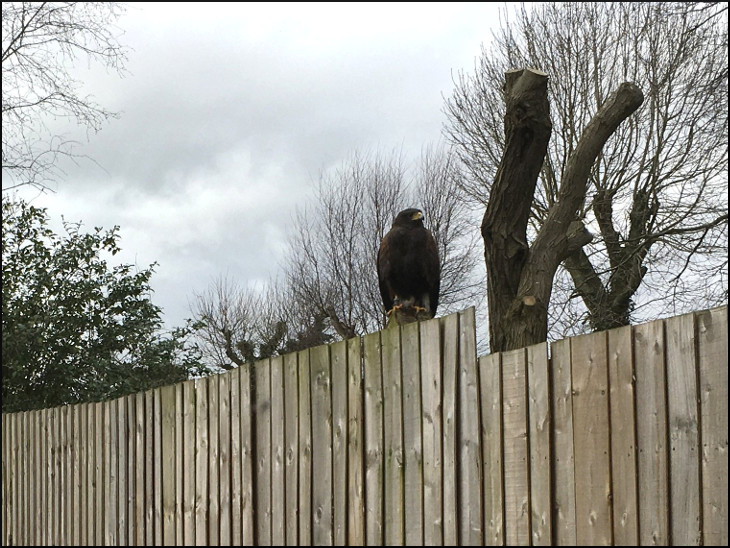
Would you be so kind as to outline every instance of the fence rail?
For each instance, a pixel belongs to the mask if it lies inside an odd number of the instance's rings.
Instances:
[[[2,541],[4,545],[242,544],[281,545],[628,544],[727,545],[728,541],[728,368],[728,311],[725,307],[477,358],[473,310],[267,360],[229,372],[108,401],[2,415]]]

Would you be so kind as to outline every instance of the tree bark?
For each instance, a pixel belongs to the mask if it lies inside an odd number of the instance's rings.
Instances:
[[[635,84],[624,83],[609,97],[586,127],[565,168],[558,195],[531,247],[527,243],[526,230],[538,175],[544,159],[551,130],[547,92],[547,74],[529,70],[506,72],[506,97],[507,109],[505,117],[506,146],[489,199],[482,225],[485,252],[491,352],[498,352],[536,344],[547,340],[547,317],[554,275],[559,264],[582,249],[593,238],[577,216],[585,201],[590,170],[605,143],[621,123],[643,103],[643,95]]]

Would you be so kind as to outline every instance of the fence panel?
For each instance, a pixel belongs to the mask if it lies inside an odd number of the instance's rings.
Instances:
[[[727,307],[682,316],[483,357],[477,359],[473,310],[257,362],[222,374],[104,402],[2,415],[2,545],[137,545],[186,544],[285,545],[629,544],[727,545]]]
[[[638,507],[636,455],[634,370],[632,336],[631,326],[608,331],[608,351],[610,398],[612,489],[614,544],[619,545],[638,545]]]
[[[640,542],[642,544],[669,544],[669,505],[666,406],[665,393],[666,387],[664,355],[663,321],[656,321],[634,327],[634,352],[636,372],[636,391],[639,396],[636,400],[639,493],[639,506]]]
[[[724,546],[728,544],[728,352],[728,309],[726,307],[702,312],[696,314],[697,319],[701,421],[702,457],[702,530],[705,545],[713,545]]]

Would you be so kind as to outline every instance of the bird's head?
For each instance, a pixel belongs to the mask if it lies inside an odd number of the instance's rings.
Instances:
[[[414,208],[409,208],[399,212],[393,223],[394,226],[407,226],[411,227],[416,226],[423,226],[423,214],[421,210]]]

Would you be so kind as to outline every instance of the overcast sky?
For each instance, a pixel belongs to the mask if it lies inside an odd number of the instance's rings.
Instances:
[[[86,228],[121,226],[121,260],[144,268],[156,261],[152,301],[164,309],[167,326],[181,325],[195,293],[203,292],[221,274],[242,283],[262,284],[277,274],[285,250],[287,229],[297,207],[312,199],[312,187],[322,171],[338,166],[356,150],[365,151],[401,149],[407,161],[416,160],[423,146],[441,139],[443,97],[453,90],[452,71],[471,70],[498,19],[498,6],[492,3],[382,3],[368,4],[320,3],[185,3],[132,3],[117,24],[125,33],[119,41],[130,49],[126,76],[95,69],[85,71],[86,89],[102,105],[121,114],[76,150],[94,159],[64,166],[65,176],[45,195],[25,188],[21,195],[48,209],[54,220],[82,221]]]

